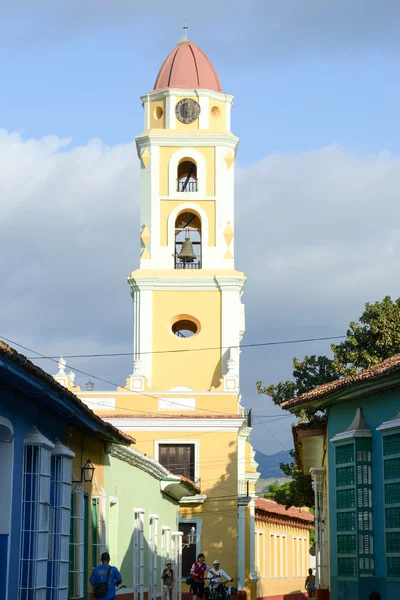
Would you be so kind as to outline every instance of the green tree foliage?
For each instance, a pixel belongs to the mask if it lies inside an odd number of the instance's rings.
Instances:
[[[292,478],[282,485],[276,484],[269,485],[269,490],[266,492],[265,497],[273,500],[289,508],[290,506],[303,507],[301,506],[314,507],[314,496],[311,479],[310,475],[304,473],[297,467],[295,455],[295,450],[290,451],[293,462],[288,464],[284,463],[280,463],[280,467],[282,471],[286,476]]]
[[[400,352],[400,298],[393,301],[387,296],[380,302],[366,303],[365,309],[358,322],[351,322],[346,337],[341,343],[332,345],[333,358],[313,355],[305,356],[303,360],[293,358],[293,379],[264,386],[261,381],[257,382],[258,393],[270,396],[276,404],[280,404],[284,401],[304,393],[320,385],[375,365]]]
[[[366,303],[365,308],[358,322],[351,322],[345,339],[340,344],[332,344],[333,358],[313,355],[305,356],[303,360],[293,358],[293,379],[265,386],[259,381],[257,387],[259,393],[268,395],[278,405],[285,401],[302,394],[320,385],[373,366],[400,352],[400,298],[394,301],[387,295],[383,300],[372,303]],[[280,469],[293,480],[280,486],[276,485],[267,492],[267,496],[286,506],[313,506],[314,502],[310,476],[302,474],[296,463],[294,451],[292,451],[293,462],[289,464],[281,464]],[[316,420],[322,418],[310,407],[299,415],[301,421]]]

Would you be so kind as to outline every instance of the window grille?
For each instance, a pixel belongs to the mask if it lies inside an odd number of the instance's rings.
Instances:
[[[335,448],[336,476],[336,505],[338,572],[339,577],[348,578],[367,576],[373,576],[375,572],[373,528],[372,495],[372,463],[371,438],[357,438],[356,440]]]
[[[32,427],[24,439],[24,447],[21,540],[19,586],[19,600],[46,600],[47,565],[49,550],[49,518],[51,467],[51,451],[54,447],[53,443],[42,435],[36,427]]]
[[[84,542],[84,494],[82,486],[79,484],[72,494],[70,529],[69,574],[69,599],[71,600],[83,598],[84,594],[84,559],[85,555]]]
[[[385,514],[386,562],[388,578],[400,578],[400,433],[392,433],[383,436],[382,440],[383,444],[383,458]]]
[[[94,568],[100,564],[101,560],[101,555],[106,549],[106,522],[105,515],[106,497],[104,496],[92,497],[92,567]]]
[[[134,593],[134,597],[139,600],[144,600],[144,515],[145,511],[142,509],[134,509],[134,521],[133,544],[133,569],[134,579],[133,583]]]
[[[49,540],[49,552],[47,572],[47,600],[68,600],[68,592],[69,553],[70,533],[71,491],[72,467],[72,458],[76,455],[57,440],[51,455],[51,475],[50,506],[49,511],[50,517]]]
[[[308,569],[308,559],[309,555],[308,538],[306,537],[293,536],[293,573],[294,577],[302,577],[307,575]]]
[[[148,576],[149,598],[152,600],[156,600],[160,577],[158,577],[158,516],[154,515],[150,515],[149,520],[149,529],[148,552]]]

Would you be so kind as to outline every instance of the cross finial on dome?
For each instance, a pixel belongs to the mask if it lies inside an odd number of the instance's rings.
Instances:
[[[181,43],[184,42],[189,41],[188,39],[187,32],[188,30],[187,19],[184,19],[184,24],[183,28],[184,34],[183,38],[181,39]]]

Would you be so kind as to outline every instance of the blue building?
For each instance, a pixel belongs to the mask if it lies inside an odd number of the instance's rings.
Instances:
[[[101,447],[103,456],[106,444],[113,443],[129,445],[134,441],[98,417],[71,392],[66,389],[46,373],[0,341],[0,600],[68,600],[68,588],[71,575],[70,567],[71,488],[79,484],[84,475],[84,461],[89,457],[81,456],[80,448],[74,440],[92,439]],[[85,475],[86,485],[91,485],[92,470]],[[73,460],[76,471],[73,475]]]
[[[326,422],[298,425],[295,430],[295,444],[301,468],[312,475],[316,504],[317,599],[329,597],[335,600],[367,600],[371,591],[379,591],[383,600],[392,600],[400,597],[400,354],[357,374],[318,387],[281,405],[295,414],[310,406],[326,412]]]

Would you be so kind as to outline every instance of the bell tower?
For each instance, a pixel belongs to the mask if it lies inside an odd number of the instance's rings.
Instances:
[[[155,81],[154,89],[141,98],[144,111],[144,132],[136,138],[138,156],[141,162],[141,245],[140,268],[131,274],[129,279],[134,305],[134,373],[140,373],[147,381],[148,388],[157,391],[184,387],[203,394],[224,385],[238,393],[238,347],[244,331],[244,312],[241,298],[245,277],[234,269],[234,163],[239,139],[231,133],[231,111],[233,97],[223,92],[219,78],[209,59],[196,45],[185,38],[166,58]],[[233,373],[236,377],[228,382],[223,379]]]

